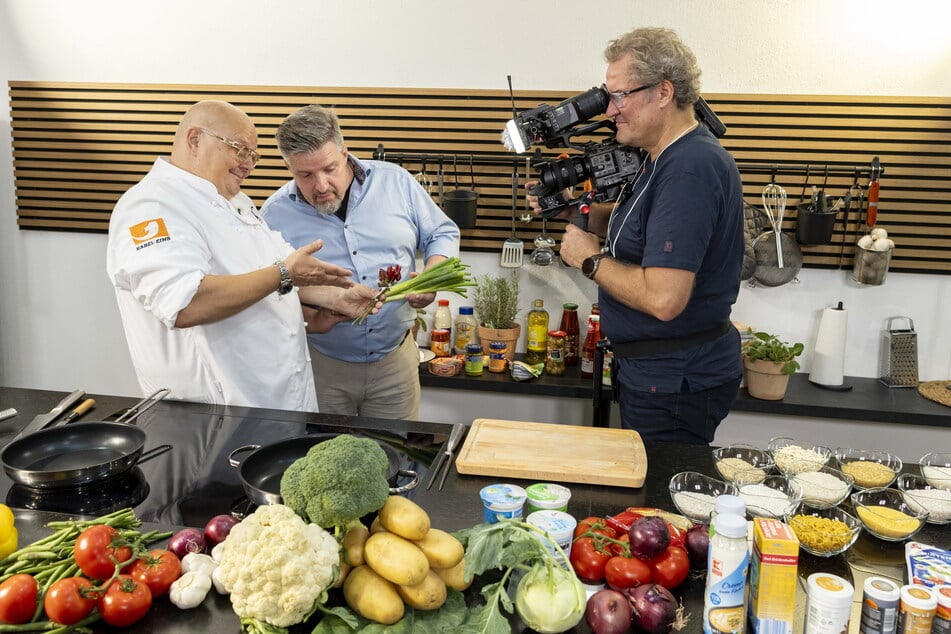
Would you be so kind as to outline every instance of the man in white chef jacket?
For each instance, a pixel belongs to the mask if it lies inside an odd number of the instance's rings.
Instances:
[[[374,290],[353,283],[348,270],[312,257],[323,244],[319,240],[295,250],[263,222],[250,198],[239,190],[258,159],[256,129],[250,118],[235,106],[221,101],[201,101],[187,111],[177,129],[170,157],[158,157],[147,175],[119,199],[110,219],[106,270],[113,283],[132,359],[142,391],[147,394],[164,387],[171,390],[169,398],[199,402],[317,412],[317,402],[300,301],[323,307],[305,328],[315,333],[358,315],[373,299]]]

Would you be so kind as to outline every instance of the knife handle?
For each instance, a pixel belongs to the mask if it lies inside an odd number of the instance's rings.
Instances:
[[[68,414],[64,419],[63,424],[68,424],[70,423],[84,414],[95,406],[95,400],[91,398],[88,398]]]
[[[14,417],[18,414],[17,410],[13,408],[8,409],[0,410],[0,421],[10,418]]]
[[[65,409],[80,399],[86,394],[82,389],[76,390],[68,395],[57,404],[49,413],[57,415],[61,414]]]

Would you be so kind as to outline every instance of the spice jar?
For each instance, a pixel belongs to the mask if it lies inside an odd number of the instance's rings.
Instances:
[[[502,373],[506,371],[507,365],[507,359],[505,354],[506,350],[506,343],[501,341],[493,341],[489,343],[489,350],[488,371],[494,373]]]
[[[553,330],[548,332],[546,365],[545,369],[548,374],[555,376],[563,375],[565,371],[565,345],[566,333],[562,330]]]
[[[466,345],[464,372],[468,376],[480,376],[483,372],[484,365],[483,350],[482,345],[470,343]]]
[[[450,337],[450,330],[441,328],[435,328],[431,333],[431,349],[436,357],[449,357],[451,352]]]

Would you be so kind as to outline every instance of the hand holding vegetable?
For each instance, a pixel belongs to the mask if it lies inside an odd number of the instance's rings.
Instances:
[[[394,274],[398,275],[400,271],[388,271],[382,268],[380,274],[381,289],[386,295],[384,302],[404,300],[411,295],[433,294],[440,291],[452,292],[466,297],[466,287],[475,286],[474,282],[467,270],[468,266],[462,263],[458,257],[452,257],[436,264],[415,276],[411,275],[408,279],[394,283]],[[362,324],[370,313],[369,306],[361,315],[354,320],[354,324]],[[383,282],[385,278],[388,282],[385,286]]]

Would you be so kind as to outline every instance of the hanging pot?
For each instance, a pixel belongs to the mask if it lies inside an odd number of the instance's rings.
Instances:
[[[470,229],[475,227],[476,223],[478,194],[475,190],[473,160],[471,154],[469,158],[471,189],[460,188],[459,184],[456,155],[453,155],[453,170],[456,189],[446,192],[441,200],[444,212],[455,222],[460,229]]]

